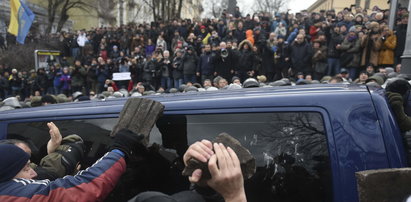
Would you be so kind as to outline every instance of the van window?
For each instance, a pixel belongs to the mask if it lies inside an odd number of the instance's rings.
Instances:
[[[203,139],[213,140],[220,133],[225,132],[237,139],[252,153],[256,160],[257,172],[253,177],[245,182],[248,201],[301,201],[332,201],[332,185],[330,164],[323,118],[319,112],[269,112],[264,113],[207,114],[189,115],[169,115],[161,117],[157,122],[150,135],[150,143],[157,143],[168,149],[175,150],[178,155],[182,156],[190,144]],[[84,166],[89,166],[105,153],[111,140],[108,136],[118,118],[105,118],[103,119],[93,119],[54,121],[61,131],[63,135],[76,134],[80,135],[84,140],[88,149]],[[46,154],[46,146],[49,139],[48,129],[45,122],[22,123],[10,124],[8,128],[8,138],[14,138],[26,140],[31,146],[34,152],[38,151],[39,155],[33,157],[39,159]],[[187,183],[186,178],[176,178],[175,176],[180,175],[181,171],[175,170],[174,177],[177,181],[172,183]]]
[[[192,115],[165,116],[158,121],[157,126],[162,134],[163,146],[176,149],[178,153],[184,153],[185,146],[175,144],[175,142],[187,141],[188,145],[203,139],[211,140],[224,131],[234,137],[253,154],[256,160],[257,170],[256,174],[245,183],[247,194],[249,201],[301,201],[332,201],[332,187],[330,163],[323,119],[320,113],[312,112],[287,112],[283,113],[256,113]]]
[[[53,121],[60,130],[63,137],[72,134],[76,134],[82,137],[86,146],[86,153],[84,161],[82,163],[83,167],[89,166],[91,165],[106,152],[111,140],[109,136],[113,126],[117,121],[114,117],[109,119],[95,119],[75,120]],[[40,159],[47,154],[47,143],[50,139],[49,130],[47,126],[47,122],[30,122],[28,123],[22,123],[10,124],[8,128],[8,138],[20,139],[28,142],[33,152],[32,162],[39,163]]]
[[[83,168],[90,166],[107,152],[107,149],[112,140],[109,136],[114,126],[118,122],[118,118],[106,118],[102,119],[94,119],[72,120],[67,120],[53,121],[60,130],[63,137],[72,134],[76,134],[82,137],[86,146],[86,156],[82,163]],[[50,139],[49,130],[47,126],[47,122],[31,122],[10,124],[8,127],[8,139],[18,139],[26,141],[32,149],[33,155],[31,160],[36,163],[40,162],[41,158],[47,154],[47,143]],[[153,128],[152,133],[151,143],[155,141],[161,145],[161,141],[160,134],[157,130],[157,128]]]

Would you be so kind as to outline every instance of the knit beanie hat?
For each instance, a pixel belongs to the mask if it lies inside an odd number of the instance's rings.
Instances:
[[[4,182],[13,179],[24,167],[27,163],[30,157],[29,154],[28,154],[18,147],[14,145],[8,144],[0,144],[0,182]]]

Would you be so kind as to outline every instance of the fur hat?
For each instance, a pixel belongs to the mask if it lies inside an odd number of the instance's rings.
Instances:
[[[378,28],[379,27],[379,23],[374,21],[375,22],[371,22],[368,26],[369,29]]]

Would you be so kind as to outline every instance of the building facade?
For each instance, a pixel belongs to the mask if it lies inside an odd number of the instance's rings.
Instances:
[[[310,6],[307,10],[309,12],[318,12],[321,10],[327,10],[334,9],[338,12],[351,5],[355,5],[360,7],[364,9],[371,9],[375,6],[377,6],[381,9],[389,9],[390,6],[387,0],[318,0]]]
[[[146,2],[150,2],[152,1],[140,0],[86,0],[82,1],[89,5],[82,8],[74,8],[69,11],[69,19],[72,26],[72,30],[89,29],[96,27],[107,26],[118,26],[122,24],[127,24],[133,22],[135,23],[150,22],[154,20],[151,8]],[[201,0],[184,0],[181,13],[181,18],[199,18],[202,11],[202,5]],[[42,0],[26,0],[34,5],[42,8],[46,11],[45,15],[47,18],[47,11],[48,1]]]

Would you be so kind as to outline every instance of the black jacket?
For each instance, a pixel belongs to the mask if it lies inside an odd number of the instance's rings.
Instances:
[[[183,57],[183,64],[182,62],[183,68],[183,73],[184,75],[188,75],[195,74],[197,69],[198,57],[194,54],[194,50],[193,53],[190,54],[186,53]]]
[[[336,49],[336,47],[337,45],[342,43],[344,38],[343,37],[341,34],[338,34],[334,32],[331,33],[331,39],[330,37],[328,45],[327,54],[328,58],[339,58],[340,56],[340,51]]]
[[[303,43],[299,44],[295,42],[293,42],[289,49],[290,52],[290,56],[292,67],[295,73],[300,72],[307,72],[311,71],[311,60],[313,53],[312,49],[311,44],[305,41]]]

